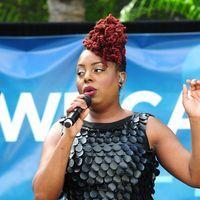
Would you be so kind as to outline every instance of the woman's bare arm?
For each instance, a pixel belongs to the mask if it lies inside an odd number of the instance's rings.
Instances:
[[[33,188],[35,195],[35,200],[45,199],[52,200],[58,199],[58,197],[62,188],[64,181],[64,177],[68,160],[69,155],[72,143],[73,143],[73,138],[68,135],[67,132],[69,130],[65,130],[65,133],[64,133],[61,138],[61,125],[57,122],[52,128],[44,143],[42,153],[41,159],[38,170],[35,175],[34,179],[33,180]]]
[[[190,90],[187,89],[186,85],[183,86],[183,95],[182,102],[183,100],[183,105],[188,115],[190,123],[191,129],[191,135],[192,147],[191,152],[185,149],[178,140],[175,135],[168,127],[163,124],[158,120],[150,116],[147,125],[147,135],[149,139],[151,146],[156,149],[156,153],[160,162],[164,168],[176,177],[183,182],[191,186],[196,187],[200,187],[200,80],[191,80],[186,81],[190,84]]]
[[[158,159],[161,164],[167,171],[180,180],[185,183],[193,187],[200,187],[200,181],[195,180],[192,175],[190,165],[191,160],[192,162],[192,154],[186,149],[183,146],[178,140],[175,135],[170,129],[155,118],[151,117],[149,117],[147,125],[147,136],[148,136],[151,147],[155,149]],[[196,173],[196,178],[197,176],[199,180],[200,175],[199,173]]]
[[[74,125],[70,128],[66,128],[58,122],[51,128],[50,132],[46,138],[44,142],[40,163],[37,171],[33,180],[33,188],[35,196],[35,200],[53,200],[58,199],[60,193],[63,186],[66,169],[71,148],[74,139],[77,133],[80,132],[83,123],[83,119],[86,117],[89,111],[85,102],[82,98],[83,95],[79,95],[76,100],[67,111],[69,114],[75,107],[80,107],[84,110],[80,117]],[[62,128],[63,128],[63,135],[61,135]]]

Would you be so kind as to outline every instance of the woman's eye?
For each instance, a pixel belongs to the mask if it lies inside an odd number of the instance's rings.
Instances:
[[[84,73],[84,71],[78,71],[77,74],[78,76],[82,76]]]
[[[105,71],[105,70],[101,68],[97,68],[93,70],[96,72],[100,72]]]

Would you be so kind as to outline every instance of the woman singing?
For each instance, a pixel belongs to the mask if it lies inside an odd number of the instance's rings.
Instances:
[[[77,62],[76,71],[76,80],[79,96],[75,99],[67,110],[67,114],[71,113],[75,108],[79,107],[83,109],[80,117],[72,127],[68,128],[65,127],[62,119],[55,123],[49,133],[45,140],[42,153],[40,165],[33,181],[33,188],[35,195],[35,199],[54,200],[59,198],[72,200],[89,199],[120,199],[149,200],[153,199],[155,178],[159,173],[158,166],[158,162],[169,172],[184,183],[193,187],[200,187],[200,80],[188,80],[189,90],[184,84],[183,89],[183,104],[190,121],[191,131],[192,148],[191,152],[185,149],[177,139],[175,135],[171,130],[152,115],[144,112],[138,113],[124,109],[120,106],[119,99],[120,90],[126,79],[126,54],[125,45],[127,41],[127,36],[125,33],[125,26],[120,23],[120,21],[111,15],[99,21],[84,40],[83,44],[85,48],[82,52]],[[85,95],[90,95],[92,102],[91,106],[88,108],[84,99]]]

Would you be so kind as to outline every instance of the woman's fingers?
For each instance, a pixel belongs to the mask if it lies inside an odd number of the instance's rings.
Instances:
[[[198,90],[200,89],[200,80],[194,79],[190,80],[186,80],[186,82],[190,85],[190,89],[191,91]]]
[[[200,97],[200,80],[198,79],[191,79],[193,80],[189,80],[185,81],[189,84],[189,97],[194,97],[192,98],[199,99]]]
[[[87,108],[87,105],[84,99],[83,100],[84,95],[79,95],[70,105],[70,107],[68,108],[66,112],[68,113],[66,114],[68,114],[74,110],[75,108],[80,107],[84,110]]]
[[[183,84],[183,90],[182,94],[183,98],[182,97],[183,100],[188,99],[188,90],[186,84]]]
[[[89,112],[89,108],[87,108],[81,113],[80,118],[82,121],[83,121],[88,114]]]
[[[189,88],[191,92],[192,90],[195,90],[194,81],[195,79],[192,79],[192,80],[186,80],[186,81],[189,84]],[[193,80],[193,81],[192,81]]]
[[[196,89],[199,90],[200,90],[200,80],[197,80],[196,85]]]

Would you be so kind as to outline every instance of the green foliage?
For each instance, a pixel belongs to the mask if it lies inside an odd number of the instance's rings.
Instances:
[[[120,16],[120,20],[123,21],[143,20],[147,20],[151,19],[156,20],[179,20],[183,19],[190,20],[200,20],[200,1],[198,0],[131,0],[121,11]]]
[[[130,0],[95,0],[97,1],[91,0],[85,0],[85,10],[86,8],[85,17],[86,21],[97,21],[101,18],[107,17],[106,16],[110,13],[112,13],[115,17],[119,17],[120,15],[120,11],[126,4],[130,2]]]
[[[47,6],[46,0],[6,0],[4,1],[0,1],[0,22],[44,22],[48,21],[48,17]]]
[[[95,0],[85,0],[85,21],[96,21],[106,16],[111,13],[122,21],[145,20],[153,19],[154,20],[179,20],[183,19],[194,20],[200,20],[200,0]],[[47,0],[0,0],[0,22],[48,22],[48,11]]]

